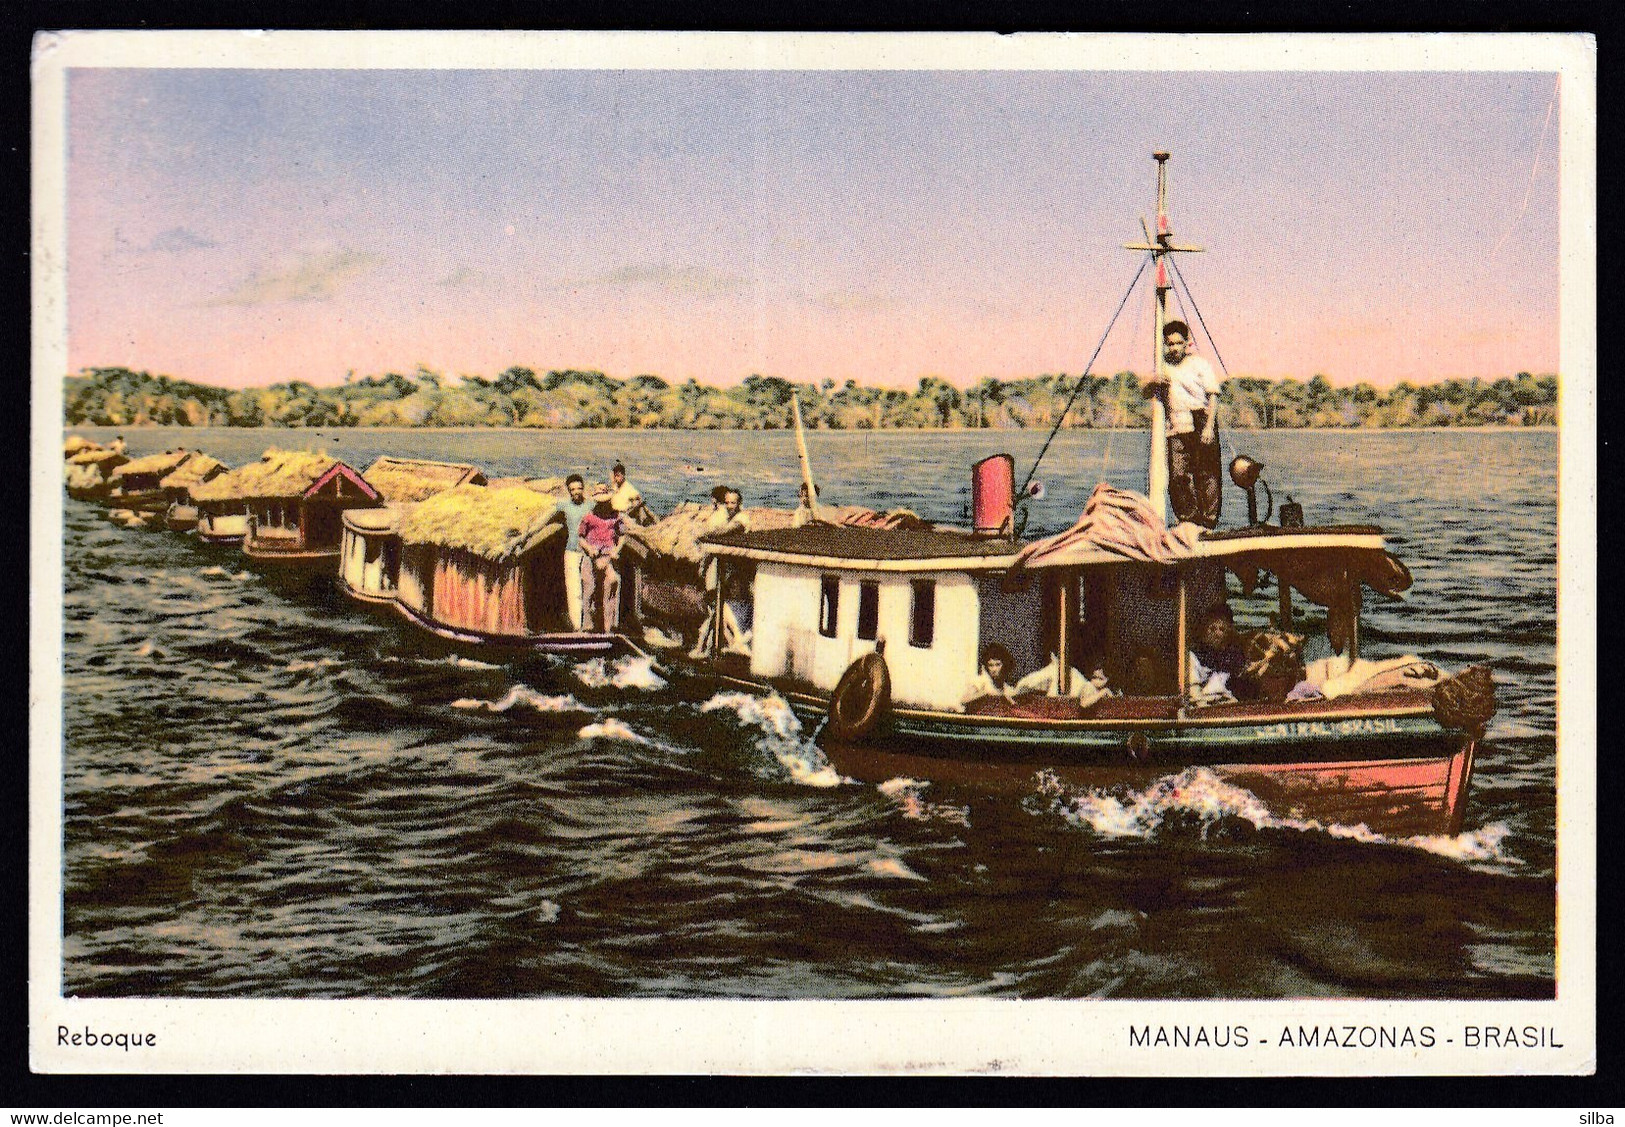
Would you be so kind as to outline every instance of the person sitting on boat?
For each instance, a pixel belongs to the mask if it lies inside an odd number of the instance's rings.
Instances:
[[[792,527],[802,527],[813,519],[813,510],[810,502],[807,483],[803,482],[799,488],[798,495],[798,506],[792,515]],[[817,489],[814,485],[812,496],[817,497]]]
[[[1260,699],[1261,688],[1258,682],[1248,671],[1250,663],[1245,647],[1235,629],[1232,612],[1227,604],[1220,603],[1201,618],[1191,655],[1192,682],[1206,692],[1209,685],[1215,685],[1214,674],[1222,675],[1226,679],[1215,686],[1226,690],[1236,699],[1244,701]]]
[[[1190,330],[1184,321],[1172,320],[1163,326],[1165,381],[1155,376],[1147,382],[1147,389],[1164,393],[1168,412],[1167,454],[1169,502],[1177,521],[1190,521],[1210,529],[1217,527],[1222,501],[1221,453],[1217,429],[1220,383],[1207,359],[1190,352]]]
[[[645,526],[655,523],[656,519],[647,507],[639,490],[627,480],[625,465],[618,461],[612,466],[611,474],[612,503],[616,512],[622,514],[626,520]]]
[[[619,577],[615,567],[613,555],[625,531],[624,520],[614,508],[612,492],[607,486],[598,486],[593,495],[594,508],[581,519],[578,528],[580,546],[584,557],[582,563],[582,581],[586,600],[584,628],[607,633],[613,631],[617,624]]]
[[[1007,700],[1014,700],[1015,686],[1009,679],[1014,663],[1009,651],[998,642],[987,644],[981,651],[979,671],[968,686],[962,701],[967,705],[974,701],[991,697],[1001,697]]]
[[[1020,679],[1015,686],[1016,695],[1039,694],[1051,697],[1060,697],[1060,664],[1058,654],[1051,648],[1048,664]],[[1092,677],[1087,677],[1080,671],[1074,668],[1069,671],[1069,685],[1066,695],[1077,699],[1081,707],[1087,707],[1108,694],[1106,675],[1098,669]]]
[[[124,436],[121,434],[116,436],[112,443],[110,444],[109,449],[118,454],[124,454],[127,448]]]
[[[593,509],[593,502],[586,497],[585,483],[582,475],[573,473],[566,478],[567,499],[558,504],[564,516],[568,537],[564,553],[564,576],[569,623],[571,630],[580,630],[583,625],[583,599],[584,555],[580,542],[580,522]]]

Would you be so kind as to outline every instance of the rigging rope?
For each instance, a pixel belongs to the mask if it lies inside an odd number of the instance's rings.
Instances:
[[[1091,369],[1112,329],[1151,259],[1151,254],[1147,253],[1142,260],[1138,269],[1105,330],[1082,374],[1078,378],[1071,395],[1059,415],[1050,433],[1017,493],[1018,498],[1024,495],[1044,457],[1062,425],[1079,391],[1083,387]]]
[[[1176,261],[1172,261],[1173,275],[1178,285],[1183,288],[1185,297],[1190,303],[1192,309],[1195,313],[1199,324],[1211,347],[1227,379],[1229,378],[1228,369],[1224,362],[1211,333],[1206,324],[1191,292],[1180,271]],[[1179,293],[1176,289],[1176,300]]]

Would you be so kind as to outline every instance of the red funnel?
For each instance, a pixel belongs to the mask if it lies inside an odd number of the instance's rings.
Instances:
[[[1012,531],[1011,521],[1014,505],[1014,460],[1010,454],[999,454],[984,459],[974,464],[972,472],[972,495],[971,502],[974,531],[984,534],[1008,534]]]

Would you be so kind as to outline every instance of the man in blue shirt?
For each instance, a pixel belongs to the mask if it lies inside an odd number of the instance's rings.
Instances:
[[[564,577],[570,628],[577,631],[582,629],[582,602],[583,592],[582,569],[583,555],[580,544],[579,530],[582,517],[592,510],[593,505],[586,495],[584,480],[580,474],[571,474],[566,480],[568,499],[560,502],[560,509],[564,516],[568,535],[564,553]]]

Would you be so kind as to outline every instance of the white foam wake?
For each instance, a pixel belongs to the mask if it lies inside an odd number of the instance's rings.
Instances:
[[[1065,818],[1104,836],[1118,838],[1151,838],[1171,816],[1187,816],[1200,820],[1202,837],[1226,818],[1238,818],[1257,828],[1323,833],[1335,838],[1413,848],[1469,863],[1515,866],[1524,862],[1503,850],[1502,843],[1510,831],[1505,823],[1495,823],[1456,835],[1420,835],[1396,838],[1373,830],[1364,824],[1346,825],[1277,815],[1254,793],[1225,781],[1206,768],[1197,767],[1158,780],[1143,790],[1112,793],[1096,790],[1073,791],[1050,772],[1039,773],[1039,790]]]
[[[700,704],[700,712],[707,713],[724,710],[733,712],[741,722],[759,729],[765,734],[759,743],[798,784],[816,787],[832,787],[853,781],[839,774],[815,745],[804,737],[801,725],[788,704],[776,694],[761,697],[741,692],[723,692]]]
[[[896,777],[880,784],[877,789],[883,794],[897,803],[903,816],[918,820],[939,820],[969,826],[969,808],[933,803],[926,799],[925,792],[931,783],[906,777]]]
[[[496,701],[473,698],[463,698],[451,702],[454,708],[472,710],[478,709],[496,713],[506,712],[520,704],[542,713],[588,712],[592,711],[569,695],[547,696],[538,693],[528,685],[514,685],[504,697]]]
[[[653,690],[663,688],[667,682],[653,671],[653,657],[630,655],[616,659],[612,666],[605,658],[597,658],[575,665],[573,672],[577,679],[588,688],[605,688]]]
[[[640,735],[623,722],[615,718],[611,717],[585,726],[578,731],[578,737],[584,739],[611,739],[639,743],[651,743],[646,738]]]

